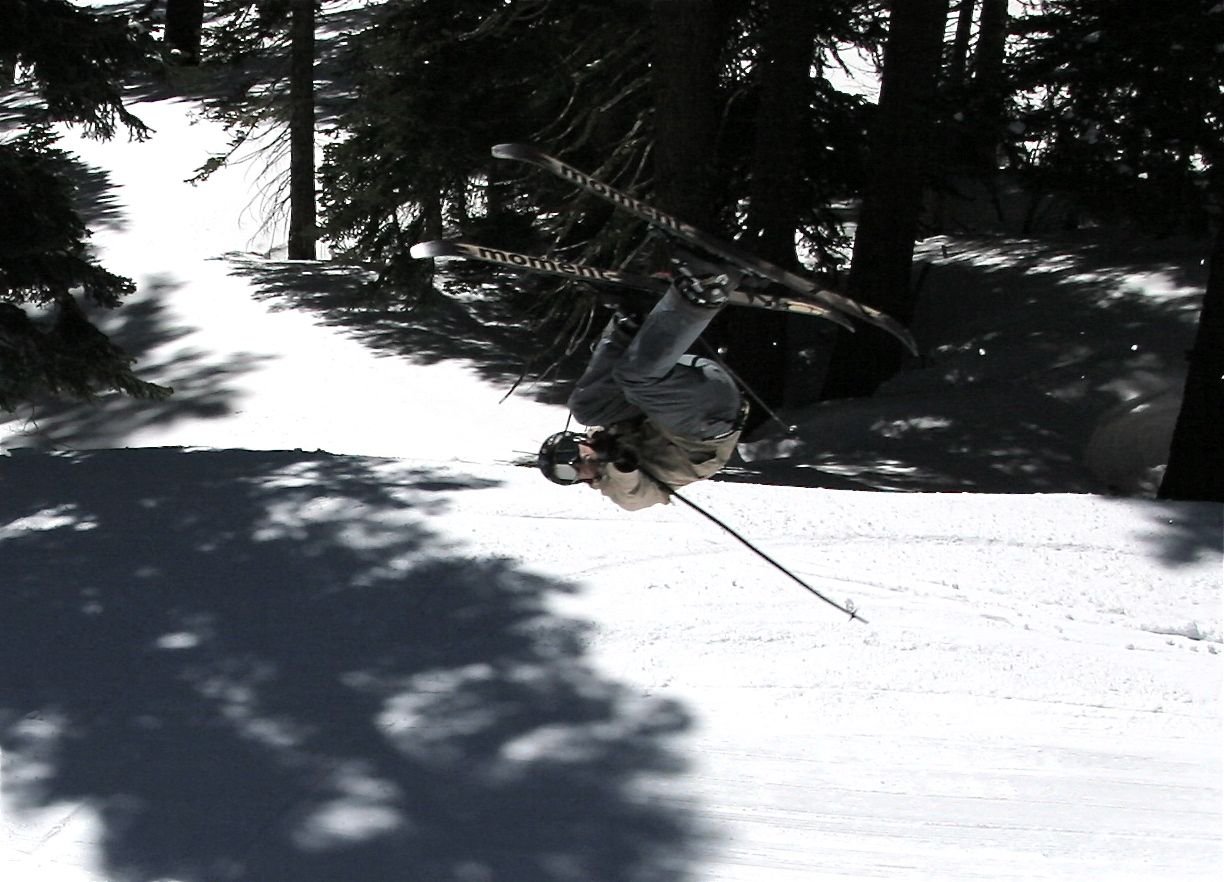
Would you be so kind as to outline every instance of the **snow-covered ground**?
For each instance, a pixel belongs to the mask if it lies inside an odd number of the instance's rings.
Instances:
[[[874,400],[788,413],[802,428],[798,438],[762,436],[730,479],[693,486],[689,494],[838,602],[851,599],[868,622],[850,622],[679,505],[626,514],[586,490],[558,488],[509,463],[565,423],[556,388],[530,387],[502,400],[517,375],[513,361],[455,315],[343,309],[357,285],[350,271],[266,261],[276,238],[258,231],[257,181],[238,167],[197,188],[181,183],[225,137],[209,123],[188,124],[190,104],[164,101],[136,108],[159,133],[147,144],[73,142],[100,188],[95,240],[107,268],[135,277],[142,290],[108,325],[140,356],[144,374],[179,390],[165,405],[110,399],[93,409],[41,407],[0,426],[0,658],[0,799],[4,882],[373,882],[602,882],[867,879],[1214,880],[1224,876],[1221,700],[1222,506],[1105,495],[1152,486],[1204,275],[1195,250],[1123,251],[1092,242],[928,241],[923,313],[916,331],[927,355]]]

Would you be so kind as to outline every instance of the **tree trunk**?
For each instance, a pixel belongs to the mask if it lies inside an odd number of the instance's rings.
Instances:
[[[171,60],[180,65],[198,65],[200,61],[202,30],[205,0],[166,0],[165,40]]]
[[[998,148],[1001,140],[1006,94],[1003,70],[1009,19],[1008,12],[1008,0],[983,0],[979,33],[973,64],[972,103],[973,155],[971,159],[972,165],[984,174],[992,175],[998,169]]]
[[[869,174],[858,221],[848,285],[851,295],[908,325],[913,317],[915,299],[910,280],[914,244],[928,171],[936,88],[949,0],[912,0],[893,4],[885,55],[880,101],[870,135]],[[860,324],[857,333],[839,332],[822,395],[826,398],[869,396],[901,367],[902,346],[883,331]]]
[[[803,138],[809,131],[810,92],[815,30],[814,4],[809,0],[768,0],[768,16],[762,33],[759,80],[760,98],[758,105],[751,177],[747,230],[755,242],[755,251],[762,257],[790,268],[795,265],[795,237],[806,194],[801,184]]]
[[[719,63],[724,37],[726,3],[721,0],[656,0],[650,5],[654,38],[654,74],[656,95],[654,165],[656,176],[656,201],[660,208],[707,230],[715,223],[714,158],[720,118]]]
[[[1174,431],[1167,468],[1159,492],[1159,498],[1224,502],[1224,223],[1216,232],[1207,286],[1194,345],[1189,354],[1189,366],[1182,406]]]
[[[802,184],[804,138],[810,131],[811,81],[817,6],[809,0],[769,0],[763,29],[757,74],[759,94],[751,168],[745,245],[764,258],[791,269],[797,266],[795,243],[797,227],[811,193]],[[786,399],[791,348],[789,331],[799,319],[782,313],[745,311],[733,317],[734,332],[726,341],[728,353],[745,382],[771,406],[780,406]],[[748,431],[768,416],[758,409]]]
[[[290,114],[290,215],[288,235],[288,257],[292,260],[315,260],[317,235],[314,133],[315,112],[314,95],[314,63],[315,9],[314,0],[293,0],[291,33]]]
[[[946,79],[947,85],[958,92],[964,87],[968,62],[976,0],[960,0],[957,13],[957,26]]]
[[[713,232],[727,234],[717,223],[719,201],[729,196],[716,179],[716,149],[723,102],[720,87],[720,57],[740,0],[657,0],[652,5],[657,96],[655,158],[657,200],[662,208]],[[810,69],[814,47],[815,14],[810,0],[769,0],[759,59],[759,104],[749,192],[749,228],[742,244],[788,267],[796,264],[794,238],[806,194],[799,182],[803,142],[808,123],[804,109],[809,106]],[[787,373],[786,316],[753,310],[724,311],[707,332],[707,342],[724,351],[727,362],[747,387],[773,407],[782,403]],[[757,407],[748,425],[749,432],[768,415]]]

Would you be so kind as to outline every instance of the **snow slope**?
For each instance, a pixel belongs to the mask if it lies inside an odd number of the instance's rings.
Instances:
[[[801,412],[801,436],[760,440],[733,480],[702,483],[689,492],[827,595],[854,601],[868,623],[849,622],[680,506],[624,514],[587,491],[559,488],[507,463],[565,422],[554,391],[542,386],[501,401],[515,374],[499,352],[457,323],[432,332],[433,312],[347,321],[352,274],[261,260],[273,247],[246,210],[259,183],[239,168],[200,188],[180,183],[224,137],[207,123],[186,126],[189,104],[162,101],[137,108],[159,132],[150,143],[78,144],[103,192],[95,240],[108,268],[134,276],[142,291],[111,323],[152,377],[180,391],[164,406],[109,400],[94,409],[40,407],[3,426],[0,472],[0,722],[3,879],[24,882],[311,882],[392,879],[486,882],[893,879],[1208,880],[1224,873],[1221,723],[1221,506],[1090,495],[1110,467],[1140,488],[1153,465],[1107,430],[1177,376],[1174,352],[1192,322],[1197,268],[1193,262],[1024,243],[935,243],[921,336],[930,355],[876,400]],[[999,313],[1020,298],[1066,310]],[[854,492],[864,486],[927,492]]]

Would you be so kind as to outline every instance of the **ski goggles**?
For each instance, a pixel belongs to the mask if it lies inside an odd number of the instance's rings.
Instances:
[[[584,479],[580,478],[578,466],[582,461],[582,452],[579,445],[587,440],[585,435],[572,432],[559,432],[548,438],[541,447],[538,459],[538,465],[542,473],[551,481],[558,484],[567,485],[577,483]]]
[[[571,484],[579,482],[579,473],[575,462],[559,462],[554,464],[552,473],[552,477],[555,482],[565,484]]]

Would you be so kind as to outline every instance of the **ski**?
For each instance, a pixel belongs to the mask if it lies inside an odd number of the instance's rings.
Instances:
[[[667,291],[670,282],[665,278],[635,274],[623,271],[599,268],[588,265],[535,256],[454,240],[432,240],[415,244],[410,251],[412,258],[460,258],[487,262],[524,272],[531,272],[564,277],[574,280],[627,287],[661,296]],[[798,314],[824,317],[843,323],[847,320],[823,306],[804,300],[743,289],[738,289],[729,296],[727,304],[791,312]]]
[[[532,145],[517,143],[496,144],[491,150],[495,158],[518,160],[535,165],[573,184],[646,221],[662,232],[734,265],[741,270],[786,287],[801,297],[818,301],[827,307],[826,317],[839,313],[871,324],[893,335],[913,354],[918,355],[917,344],[909,331],[892,317],[845,296],[821,287],[818,283],[751,254],[733,244],[699,229],[578,170]]]
[[[526,255],[507,250],[452,240],[433,240],[415,244],[410,251],[412,258],[465,258],[497,264],[524,272],[532,272],[565,277],[586,282],[605,283],[633,288],[662,296],[667,289],[669,283],[664,279],[640,275],[543,257]]]

